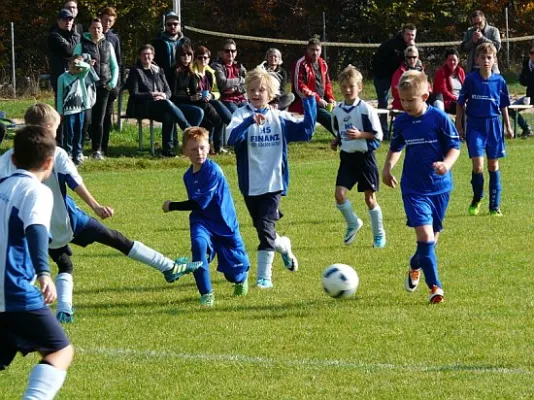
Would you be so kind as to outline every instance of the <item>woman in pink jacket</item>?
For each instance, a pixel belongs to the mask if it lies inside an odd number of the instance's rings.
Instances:
[[[459,66],[459,54],[457,50],[452,48],[446,50],[445,55],[445,61],[443,66],[436,71],[434,78],[433,92],[437,95],[441,94],[445,107],[445,111],[450,114],[456,114],[456,102],[461,88],[465,79],[465,72],[462,67]]]

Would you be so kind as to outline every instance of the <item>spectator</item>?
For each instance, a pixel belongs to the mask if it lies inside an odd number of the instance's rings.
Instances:
[[[111,90],[116,87],[118,80],[119,70],[113,46],[104,36],[101,20],[99,18],[95,18],[91,21],[90,32],[83,35],[81,41],[76,47],[74,53],[79,54],[86,53],[90,55],[95,70],[100,79],[96,84],[96,102],[91,111],[91,129],[92,157],[96,160],[104,160],[104,155],[108,152],[109,134],[108,130],[104,136],[104,119],[108,103]]]
[[[317,105],[317,121],[322,125],[335,137],[331,122],[331,114],[328,109],[335,106],[335,101],[331,81],[328,72],[328,67],[324,59],[320,57],[322,49],[320,39],[313,38],[308,41],[306,55],[297,60],[292,66],[292,91],[296,99],[289,108],[290,111],[303,114],[302,98],[314,95]]]
[[[172,82],[173,68],[176,63],[177,63],[176,56],[177,47],[186,42],[190,44],[190,40],[183,35],[181,28],[179,17],[175,12],[170,12],[165,15],[165,26],[164,31],[160,33],[160,35],[151,42],[155,50],[154,60],[157,65],[163,69],[168,83]]]
[[[232,113],[240,107],[246,104],[246,99],[244,95],[245,91],[244,83],[245,81],[246,69],[242,64],[236,61],[237,51],[236,42],[232,39],[227,39],[224,44],[220,60],[213,63],[212,67],[215,71],[217,85],[221,92],[221,101]]]
[[[282,110],[286,110],[293,101],[294,103],[295,97],[293,93],[288,93],[284,90],[288,82],[288,74],[281,66],[283,62],[281,52],[275,48],[270,48],[265,55],[265,61],[260,66],[273,74],[277,78],[280,83],[280,92],[270,104],[276,108]]]
[[[138,50],[138,61],[130,71],[126,84],[130,95],[128,99],[127,110],[127,117],[139,119],[148,118],[162,122],[162,156],[167,157],[176,157],[173,146],[177,142],[175,124],[178,123],[182,130],[190,127],[190,125],[181,111],[169,100],[171,96],[171,91],[162,68],[153,63],[154,55],[154,47],[149,44],[145,44]]]
[[[378,108],[385,109],[388,107],[388,92],[391,86],[392,78],[396,70],[405,59],[404,52],[408,46],[414,46],[417,31],[415,25],[410,23],[403,26],[401,31],[391,38],[380,45],[373,58],[372,64],[374,80],[374,84],[377,95],[378,104]],[[383,133],[387,131],[387,115],[380,115]]]
[[[460,45],[461,50],[468,53],[468,58],[466,72],[469,73],[479,68],[474,61],[475,57],[475,53],[477,46],[483,43],[492,43],[499,52],[501,45],[501,39],[499,30],[497,28],[487,24],[484,13],[480,10],[475,10],[470,17],[470,21],[472,25],[466,32]],[[498,65],[495,61],[492,71],[494,73],[499,73]]]
[[[465,73],[463,69],[459,64],[459,52],[455,49],[452,48],[445,51],[445,63],[436,72],[434,78],[433,91],[437,97],[441,96],[444,103],[445,112],[456,115],[456,108],[458,96],[465,78]]]
[[[78,13],[78,6],[76,1],[67,1],[64,5],[63,9],[67,9],[72,13],[74,20],[75,20],[76,20]],[[73,26],[73,31],[77,33],[81,36],[84,32],[82,24],[75,21],[74,21]]]
[[[526,86],[526,96],[519,98],[513,103],[514,105],[525,104],[525,97],[531,98],[527,104],[531,104],[534,99],[534,43],[531,43],[529,49],[529,56],[523,60],[522,69],[519,78],[520,85]],[[517,122],[522,130],[522,137],[526,138],[534,135],[530,126],[526,122],[524,118],[520,115],[518,111],[511,112],[511,116],[514,121],[517,117]]]

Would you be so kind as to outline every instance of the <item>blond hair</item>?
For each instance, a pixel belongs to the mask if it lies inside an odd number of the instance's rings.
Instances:
[[[186,145],[187,141],[191,140],[197,142],[201,142],[199,141],[205,140],[209,141],[209,132],[205,128],[197,126],[193,126],[193,127],[186,128],[183,132],[182,142],[184,147]]]
[[[497,50],[495,46],[491,43],[483,43],[479,45],[478,45],[475,52],[475,57],[479,57],[482,54],[491,54],[494,56],[498,55],[497,54]]]
[[[280,83],[276,77],[265,69],[258,67],[247,73],[245,80],[245,87],[247,91],[252,82],[260,81],[260,85],[264,84],[267,90],[269,101],[270,101],[280,94]]]
[[[339,83],[346,82],[353,82],[360,87],[362,86],[363,77],[361,73],[353,66],[349,65],[339,74],[338,79]]]
[[[399,83],[397,87],[399,91],[413,91],[417,95],[422,95],[428,92],[428,80],[426,74],[422,72],[415,70],[408,70],[402,74]]]
[[[26,125],[34,125],[44,127],[46,130],[53,126],[59,124],[60,120],[60,116],[54,108],[48,104],[44,103],[36,103],[27,109],[24,115],[24,121]]]

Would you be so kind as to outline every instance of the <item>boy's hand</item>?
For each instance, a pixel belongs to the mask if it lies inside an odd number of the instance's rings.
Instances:
[[[465,139],[465,135],[462,124],[461,125],[461,121],[460,123],[456,123],[456,128],[458,132],[460,139],[464,140]]]
[[[305,97],[309,97],[314,96],[314,92],[307,88],[304,88],[302,91],[302,92],[304,96]]]
[[[165,200],[162,206],[162,209],[164,213],[168,213],[170,211],[169,208],[171,202],[170,200],[166,200],[166,202]]]
[[[438,175],[444,175],[448,172],[450,168],[445,162],[439,161],[440,162],[435,162],[433,163],[433,167],[435,171]]]
[[[349,140],[361,139],[362,132],[357,129],[358,128],[353,127],[346,130],[345,133],[346,138]]]
[[[56,288],[53,281],[50,276],[46,275],[42,275],[37,278],[37,282],[38,281],[46,304],[50,304],[57,299],[57,293]]]
[[[510,126],[506,127],[506,129],[507,137],[511,139],[512,138],[514,138],[514,132],[511,126]]]
[[[330,146],[333,151],[336,151],[338,146],[339,146],[340,143],[338,138],[336,138],[331,141]]]
[[[266,120],[266,118],[263,114],[257,113],[256,113],[253,118],[253,119],[255,122],[257,124],[261,126],[261,125],[265,124]]]
[[[96,215],[98,215],[101,219],[105,219],[113,216],[114,212],[113,208],[112,208],[108,206],[102,206],[98,205],[93,209]]]
[[[389,170],[384,170],[382,174],[382,180],[384,184],[390,187],[394,188],[396,187],[398,183],[397,179],[393,176]]]

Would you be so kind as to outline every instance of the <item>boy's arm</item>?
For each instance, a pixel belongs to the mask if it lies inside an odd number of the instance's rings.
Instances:
[[[165,213],[172,211],[192,211],[201,209],[200,204],[190,198],[189,200],[178,202],[174,202],[170,200],[166,200],[163,204],[162,209]]]
[[[105,219],[113,216],[114,212],[113,208],[106,206],[101,206],[91,194],[88,190],[83,183],[80,183],[74,190],[78,195],[101,219]]]
[[[455,126],[461,139],[465,139],[465,133],[463,127],[464,112],[465,106],[460,104],[461,103],[457,103],[456,108]]]
[[[304,119],[297,119],[291,116],[287,112],[288,117],[284,119],[286,129],[284,133],[288,142],[301,141],[310,141],[312,138],[315,130],[317,111],[317,105],[315,96],[312,94],[303,98],[302,101],[304,112]]]
[[[502,115],[503,115],[504,125],[507,132],[507,136],[510,138],[513,138],[514,136],[514,132],[511,126],[511,124],[507,107],[505,107],[501,109]]]
[[[449,149],[443,161],[434,162],[433,165],[435,172],[439,175],[445,175],[452,167],[458,158],[460,153],[459,149],[453,147]]]
[[[384,184],[393,188],[397,186],[398,182],[396,178],[392,175],[391,171],[398,161],[400,159],[401,153],[400,151],[395,151],[389,150],[386,158],[382,172],[382,180]]]
[[[55,286],[50,276],[50,268],[48,262],[48,231],[45,225],[34,224],[29,226],[25,229],[25,233],[28,245],[29,254],[37,276],[37,281],[38,281],[46,304],[49,304],[56,300],[57,294]]]
[[[227,133],[229,136],[227,141],[230,146],[237,147],[246,142],[246,134],[249,127],[255,123],[254,114],[251,115],[243,119],[239,112],[233,113],[232,119],[230,123],[227,128]]]

